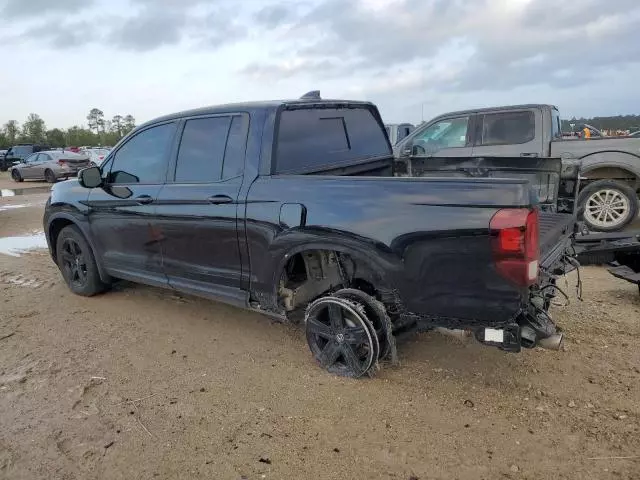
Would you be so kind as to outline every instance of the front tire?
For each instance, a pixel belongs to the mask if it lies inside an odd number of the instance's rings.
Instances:
[[[638,215],[639,207],[639,201],[636,192],[627,184],[613,180],[598,180],[587,185],[585,189],[580,193],[578,202],[583,221],[590,230],[606,232],[612,232],[621,230],[635,220]]]
[[[92,296],[105,290],[107,286],[100,278],[94,255],[88,243],[79,229],[74,225],[69,225],[61,230],[56,240],[56,257],[58,266],[66,283],[71,290],[75,293],[82,296]]]
[[[12,179],[16,182],[21,183],[19,182],[23,182],[24,179],[22,178],[20,173],[18,170],[14,169],[11,173]]]
[[[56,183],[56,177],[53,171],[49,169],[48,168],[45,172],[45,178],[46,182],[51,183]]]

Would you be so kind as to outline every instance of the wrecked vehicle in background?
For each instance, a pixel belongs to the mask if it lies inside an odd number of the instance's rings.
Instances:
[[[297,100],[224,105],[168,115],[139,126],[112,150],[101,166],[81,170],[79,179],[54,185],[45,210],[44,227],[51,255],[72,292],[89,297],[105,290],[116,279],[127,279],[218,300],[283,320],[304,321],[308,345],[316,361],[330,372],[355,378],[371,372],[379,359],[395,357],[395,334],[437,328],[468,329],[481,343],[514,352],[537,345],[559,349],[563,337],[548,314],[556,277],[573,268],[568,255],[572,242],[575,215],[559,211],[558,205],[573,205],[578,173],[563,173],[560,159],[521,159],[518,169],[505,168],[504,159],[492,159],[469,168],[491,174],[481,178],[462,178],[443,170],[423,179],[394,177],[393,152],[376,106],[367,102],[322,99],[316,91]]]

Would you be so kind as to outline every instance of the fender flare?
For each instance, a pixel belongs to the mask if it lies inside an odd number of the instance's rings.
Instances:
[[[597,155],[603,155],[605,159],[607,154],[614,154],[619,157],[628,158],[633,162],[638,163],[638,167],[637,167],[631,163],[625,163],[621,161],[609,160],[604,159],[591,164],[582,169],[581,173],[588,173],[601,168],[617,168],[628,171],[634,175],[640,181],[640,155],[636,155],[630,152],[618,150],[606,150],[589,153],[578,158],[581,161],[587,161]]]
[[[100,277],[103,281],[108,282],[111,277],[107,274],[100,257],[96,254],[97,250],[95,245],[89,233],[88,226],[85,222],[81,220],[75,215],[69,212],[55,212],[47,220],[45,227],[45,235],[53,260],[57,263],[54,253],[55,247],[50,236],[52,224],[57,220],[65,220],[79,228],[90,247],[96,263]]]

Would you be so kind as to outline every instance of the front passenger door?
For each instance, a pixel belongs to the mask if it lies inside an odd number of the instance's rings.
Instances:
[[[455,117],[439,120],[423,129],[413,136],[411,142],[406,146],[411,148],[411,155],[418,157],[466,157],[471,156],[472,148],[470,136],[471,115]]]
[[[39,153],[34,153],[26,158],[22,164],[20,164],[19,168],[22,178],[27,179],[38,178],[36,174],[36,166]]]
[[[178,122],[169,122],[151,126],[137,133],[111,153],[101,169],[104,183],[102,187],[91,190],[88,200],[90,229],[99,254],[108,273],[117,278],[122,278],[165,287],[167,283],[162,266],[161,238],[156,221],[156,200],[166,178],[167,166]]]

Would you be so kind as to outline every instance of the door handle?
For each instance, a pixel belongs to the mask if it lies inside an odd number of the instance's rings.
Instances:
[[[207,199],[209,203],[217,205],[220,204],[228,204],[233,203],[233,199],[231,197],[224,195],[215,195],[213,196],[212,196]]]
[[[144,205],[149,204],[153,202],[153,197],[152,197],[148,195],[141,195],[137,197],[136,197],[135,201],[139,204]]]

